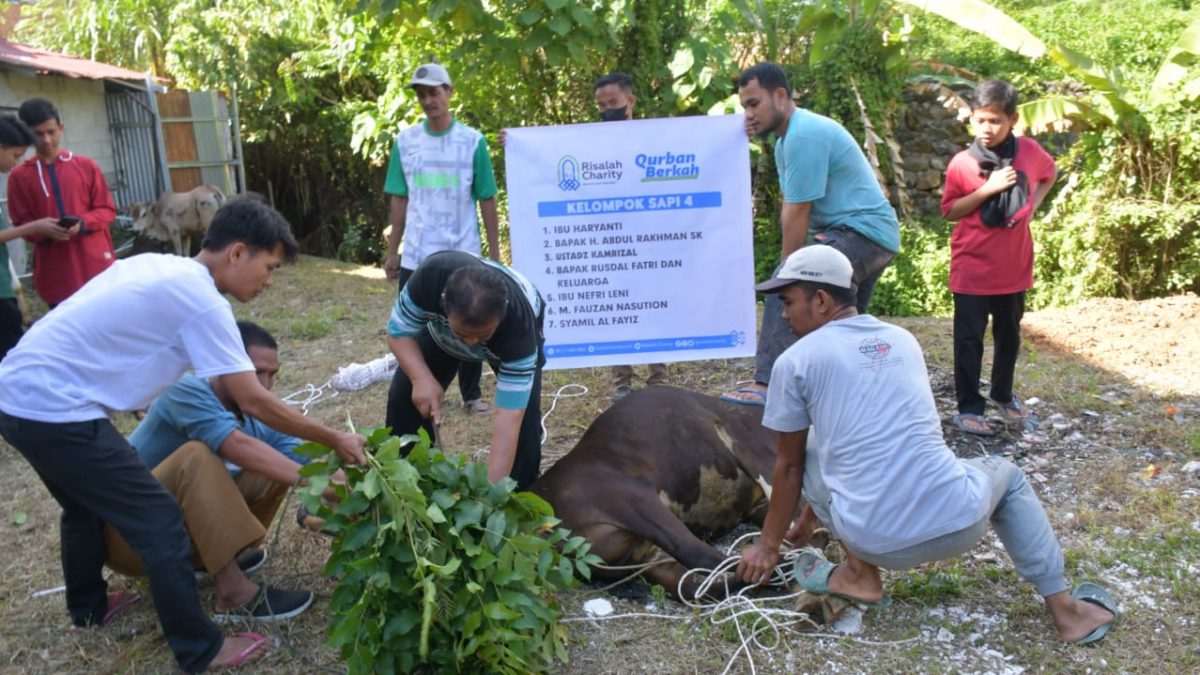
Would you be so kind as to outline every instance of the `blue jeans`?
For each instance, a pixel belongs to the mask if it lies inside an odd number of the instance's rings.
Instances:
[[[853,542],[843,540],[843,544],[856,557],[877,567],[895,570],[905,570],[925,563],[956,557],[974,548],[986,533],[989,522],[1004,545],[1019,574],[1034,585],[1043,597],[1067,590],[1063,551],[1052,530],[1042,505],[1020,468],[1010,462],[992,457],[961,460],[981,471],[988,477],[991,487],[990,509],[984,518],[966,528],[896,551],[883,554],[870,554],[857,551]],[[810,451],[806,456],[803,490],[819,520],[839,539],[831,517],[831,497],[820,475],[819,466],[814,453]]]
[[[813,234],[814,242],[831,246],[845,254],[854,267],[853,279],[857,287],[857,309],[860,314],[865,313],[877,281],[896,254],[876,244],[856,231],[845,227],[833,227]],[[764,384],[769,383],[772,367],[777,357],[797,340],[789,325],[782,317],[782,303],[777,294],[766,294],[764,311],[756,353],[755,381]]]

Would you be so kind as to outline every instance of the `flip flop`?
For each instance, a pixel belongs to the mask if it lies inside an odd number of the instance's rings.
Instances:
[[[803,590],[812,593],[835,596],[867,608],[883,609],[891,605],[890,595],[886,593],[879,601],[872,602],[835,592],[829,589],[828,582],[830,576],[837,566],[830,562],[810,552],[803,552],[794,560],[793,577]]]
[[[995,430],[990,427],[984,418],[980,415],[972,413],[961,413],[953,416],[951,421],[959,431],[983,437],[991,437],[996,435]],[[970,424],[978,425],[974,428],[969,428]]]
[[[992,403],[999,409],[1005,421],[1019,424],[1034,418],[1032,414],[1020,401],[1018,397],[1014,395],[1008,403],[992,399]]]
[[[765,393],[753,388],[739,388],[733,392],[725,393],[719,396],[720,400],[736,404],[760,407],[765,407],[766,397]],[[749,400],[736,398],[732,394],[739,394],[750,394],[755,397]]]
[[[240,638],[249,638],[252,642],[247,647],[237,654],[226,665],[211,667],[207,671],[222,671],[236,668],[258,660],[269,651],[269,642],[267,637],[257,633],[250,631],[231,634],[227,637]]]
[[[69,627],[72,632],[93,630],[107,625],[141,601],[141,596],[130,591],[121,590],[107,596],[107,604],[105,613],[99,623],[85,626],[73,625]]]
[[[1071,597],[1080,601],[1089,602],[1109,611],[1114,615],[1112,620],[1098,627],[1073,643],[1082,646],[1092,644],[1100,641],[1108,634],[1119,618],[1119,613],[1116,603],[1110,594],[1103,588],[1093,582],[1082,582],[1073,589]]]

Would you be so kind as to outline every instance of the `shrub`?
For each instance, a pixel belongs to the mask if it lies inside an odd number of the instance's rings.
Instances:
[[[566,657],[566,627],[558,622],[560,611],[554,592],[575,585],[575,572],[587,577],[590,563],[599,562],[586,541],[557,526],[550,505],[530,492],[515,493],[512,479],[490,484],[484,464],[467,462],[464,456],[449,457],[430,447],[427,435],[393,438],[386,428],[368,431],[368,466],[344,466],[323,447],[308,443],[301,451],[317,459],[301,470],[311,483],[302,493],[304,504],[327,519],[326,527],[336,534],[324,574],[339,578],[330,602],[331,624],[327,643],[338,648],[351,673],[410,672],[418,668],[457,672],[524,672],[545,670]],[[336,468],[345,470],[351,488],[336,486],[341,501],[335,509],[324,505],[320,497]],[[416,442],[408,458],[400,458],[401,443]]]

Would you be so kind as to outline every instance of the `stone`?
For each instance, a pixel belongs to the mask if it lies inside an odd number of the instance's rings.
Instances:
[[[942,172],[934,170],[928,170],[921,173],[916,183],[916,188],[920,190],[931,190],[941,186],[943,178]]]

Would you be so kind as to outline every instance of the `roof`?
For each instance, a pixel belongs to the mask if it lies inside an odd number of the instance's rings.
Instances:
[[[48,51],[0,39],[0,66],[10,66],[20,70],[25,70],[31,74],[42,74],[51,73],[68,77],[99,80],[110,79],[144,82],[145,78],[144,73],[73,56]]]

